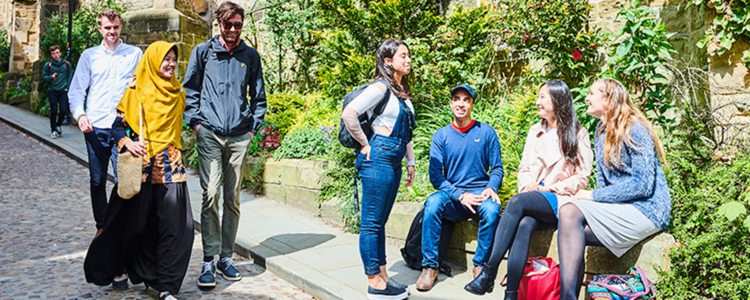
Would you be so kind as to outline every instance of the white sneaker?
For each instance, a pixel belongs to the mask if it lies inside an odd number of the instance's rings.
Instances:
[[[53,139],[57,139],[60,136],[57,131],[52,131],[51,135],[49,136]]]
[[[55,130],[57,131],[58,135],[58,136],[62,136],[62,131],[61,126],[57,126]]]

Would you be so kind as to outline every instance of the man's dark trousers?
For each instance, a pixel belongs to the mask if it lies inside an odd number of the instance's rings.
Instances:
[[[113,165],[113,169],[116,169],[116,159],[110,143],[110,129],[93,127],[93,131],[84,134],[86,142],[89,161],[90,179],[90,186],[92,206],[97,229],[103,228],[104,224],[107,205],[106,185],[107,179],[107,173],[110,160],[112,160]]]
[[[67,92],[63,90],[57,91],[49,90],[48,95],[50,110],[50,123],[51,131],[55,131],[57,127],[61,126],[64,119],[69,113],[69,104],[68,99]],[[58,106],[59,108],[59,115],[58,112]]]

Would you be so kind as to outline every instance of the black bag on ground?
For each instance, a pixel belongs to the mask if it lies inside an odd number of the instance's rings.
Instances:
[[[422,262],[423,258],[422,249],[422,228],[424,212],[424,205],[415,217],[410,227],[406,240],[405,246],[401,250],[402,256],[407,266],[415,270],[422,270]],[[444,219],[443,218],[441,234],[438,247],[438,255],[439,271],[447,276],[452,277],[450,266],[443,262],[444,255],[447,253],[455,223]]]
[[[384,96],[374,108],[371,112],[362,113],[359,117],[359,122],[369,141],[373,134],[372,127],[373,122],[378,115],[382,114],[389,99],[391,94],[389,83],[385,79],[381,79],[374,82],[382,82],[386,87],[386,91]],[[345,125],[342,118],[339,125],[338,141],[345,147],[354,149],[358,152],[362,146],[359,142],[352,137]],[[342,110],[342,114],[351,101],[361,94],[372,83],[361,86],[345,95]]]

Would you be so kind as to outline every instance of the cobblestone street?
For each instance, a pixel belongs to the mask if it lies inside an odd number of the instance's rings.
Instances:
[[[113,290],[110,286],[100,287],[85,282],[83,264],[87,248],[95,232],[93,217],[89,197],[88,170],[70,158],[0,122],[0,217],[0,299],[157,299],[157,293],[152,289],[146,290],[142,283],[122,292]],[[201,236],[197,231],[192,253],[191,263],[178,298],[183,299],[313,299],[312,297],[248,260],[235,256],[235,264],[242,273],[243,279],[237,282],[229,282],[218,276],[216,289],[202,291],[196,285],[201,259]]]

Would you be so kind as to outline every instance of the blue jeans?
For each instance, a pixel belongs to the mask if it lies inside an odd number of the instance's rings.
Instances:
[[[361,228],[359,241],[361,258],[367,275],[373,275],[380,274],[380,265],[386,265],[385,242],[385,226],[396,198],[402,173],[401,161],[405,154],[406,142],[399,139],[375,134],[370,142],[371,150],[369,161],[361,152],[357,157],[356,164],[362,184]]]
[[[493,243],[496,228],[499,221],[502,210],[500,204],[494,202],[491,198],[482,202],[480,206],[474,206],[475,215],[457,200],[452,200],[446,192],[439,191],[432,194],[427,198],[424,210],[422,238],[423,267],[438,268],[438,248],[441,231],[441,224],[443,219],[455,222],[465,220],[472,216],[479,216],[479,226],[477,240],[478,244],[473,261],[474,266],[483,266],[488,260]],[[482,193],[484,188],[466,191],[477,195]]]
[[[87,149],[89,161],[91,202],[97,229],[103,228],[107,204],[106,186],[108,166],[111,159],[116,174],[116,156],[110,144],[110,129],[98,128],[94,127],[92,132],[84,133]]]

